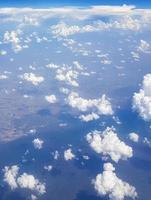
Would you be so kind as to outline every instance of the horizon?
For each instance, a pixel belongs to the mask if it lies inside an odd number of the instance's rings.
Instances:
[[[138,8],[151,8],[151,2],[146,1],[140,2],[139,2],[136,0],[131,0],[133,1],[128,0],[122,1],[123,0],[118,1],[114,1],[114,2],[110,0],[105,1],[103,0],[102,1],[98,0],[92,1],[92,0],[81,2],[80,0],[76,1],[75,0],[71,2],[72,1],[67,0],[59,1],[54,2],[47,0],[41,2],[40,0],[27,0],[29,1],[22,0],[21,2],[18,0],[7,0],[4,2],[0,2],[0,8],[9,7],[16,7],[20,8],[24,7],[41,8],[55,7],[59,7],[64,6],[62,7],[69,6],[80,7],[97,6],[120,6],[125,5],[130,6],[132,5],[137,7]]]

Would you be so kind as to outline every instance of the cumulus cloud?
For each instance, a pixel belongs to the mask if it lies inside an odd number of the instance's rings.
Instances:
[[[26,174],[28,173],[24,173],[17,178],[17,182],[20,188],[24,188],[37,191],[39,194],[44,194],[46,192],[45,189],[45,185],[39,182],[38,178],[37,180],[33,175]]]
[[[75,158],[75,156],[72,152],[72,149],[70,148],[64,151],[64,158],[66,161],[71,160],[74,158]]]
[[[143,81],[142,86],[138,93],[134,93],[133,98],[133,109],[137,111],[142,118],[147,121],[151,120],[151,74],[146,74],[144,77]]]
[[[75,92],[72,92],[68,95],[67,102],[71,107],[76,108],[80,111],[84,112],[89,111],[95,111],[100,115],[112,115],[113,113],[112,107],[110,102],[106,95],[101,95],[103,96],[97,99],[85,99],[79,96],[79,94]],[[90,115],[86,117],[82,117],[83,119],[90,118]],[[93,117],[94,119],[94,113],[92,117],[91,115],[91,119]],[[95,114],[95,118],[97,117]]]
[[[8,166],[5,167],[3,171],[4,171],[4,181],[8,183],[8,184],[11,188],[12,190],[17,188],[18,186],[16,180],[17,174],[18,176],[19,167],[17,165],[13,165],[13,166],[9,168]]]
[[[57,99],[55,95],[47,95],[49,96],[45,96],[46,101],[48,101],[50,103],[56,103],[57,101]]]
[[[25,173],[24,173],[19,176],[19,167],[16,165],[14,165],[10,167],[6,166],[5,167],[3,171],[4,171],[4,182],[5,182],[10,186],[12,190],[18,188],[25,188],[39,193],[37,194],[43,194],[47,191],[45,189],[45,185],[46,184],[42,183],[32,175]]]
[[[44,81],[44,77],[35,75],[34,73],[24,73],[24,75],[22,77],[23,79],[30,82],[34,85],[36,86],[42,82]]]
[[[32,142],[36,150],[37,149],[42,149],[44,141],[38,138],[37,138],[32,141]]]
[[[115,29],[120,30],[125,30],[137,31],[144,27],[145,26],[145,22],[144,21],[131,16],[123,16],[121,17],[111,21],[106,22],[99,20],[95,21],[95,23],[91,24],[87,24],[82,26],[76,25],[69,25],[63,22],[51,26],[51,30],[52,34],[56,37],[65,37],[79,33],[83,33],[90,32],[88,33],[95,32],[99,32],[99,31]],[[108,60],[106,61],[101,61],[104,62],[106,64],[110,63],[112,61]],[[146,46],[146,44],[141,44],[144,46]]]
[[[114,132],[116,131],[112,128],[107,127],[103,132],[98,131],[96,130],[87,134],[86,138],[91,147],[96,153],[101,154],[106,158],[110,157],[113,161],[118,162],[120,159],[125,160],[133,156],[133,151],[131,147],[127,145],[122,141],[118,138],[117,133]]]
[[[68,71],[67,67],[63,66],[65,67],[61,67],[63,68],[57,70],[56,73],[56,79],[60,81],[63,81],[69,85],[76,87],[80,86],[79,85],[77,81],[76,80],[78,77],[78,72],[74,70],[70,69]]]
[[[131,132],[133,133],[129,133],[129,139],[133,141],[134,142],[138,142],[139,138],[139,135],[137,133]]]
[[[95,180],[93,180],[94,187],[98,194],[98,195],[103,196],[108,195],[110,200],[124,200],[126,196],[127,197],[134,199],[137,197],[137,193],[135,187],[117,177],[116,173],[114,172],[115,170],[114,166],[110,163],[105,163],[103,169],[104,167],[104,170],[102,174],[101,173],[96,176]]]
[[[79,117],[82,121],[89,122],[90,121],[99,119],[99,115],[95,113],[91,112],[93,113],[85,115],[80,115]]]
[[[21,33],[21,30],[17,29],[19,30],[8,32],[10,31],[6,31],[4,34],[3,39],[4,43],[11,43],[12,45],[12,49],[16,52],[18,52],[22,50],[21,42],[19,37]]]

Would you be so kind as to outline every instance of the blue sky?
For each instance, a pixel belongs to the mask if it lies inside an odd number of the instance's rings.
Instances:
[[[74,6],[72,5],[80,6],[97,5],[101,5],[99,4],[106,5],[114,5],[131,4],[135,5],[138,7],[149,7],[151,6],[151,2],[148,0],[143,1],[137,0],[101,0],[82,0],[84,1],[78,0],[66,0],[58,1],[60,0],[55,1],[51,0],[42,0],[44,1],[38,0],[1,0],[0,2],[0,6],[3,7],[13,7],[11,6],[20,7],[28,7],[26,6],[34,7],[38,7],[63,6]]]

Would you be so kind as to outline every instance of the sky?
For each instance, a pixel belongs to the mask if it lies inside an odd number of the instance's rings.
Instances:
[[[40,1],[42,0],[1,0],[0,3],[0,7],[41,7],[64,6],[83,6],[100,5],[121,5],[125,4],[132,5],[136,5],[137,7],[141,7],[145,8],[147,7],[151,7],[151,2],[148,0],[142,0],[144,1],[136,0],[82,0],[84,1],[78,0],[64,0],[60,1],[60,0],[55,1],[51,0],[46,0]]]
[[[0,116],[0,200],[84,200],[149,200],[151,193],[151,98],[151,11],[149,3],[140,1],[117,1],[113,0],[103,1],[65,0],[52,2],[43,0],[18,0],[0,1]],[[128,6],[124,4],[133,4]]]

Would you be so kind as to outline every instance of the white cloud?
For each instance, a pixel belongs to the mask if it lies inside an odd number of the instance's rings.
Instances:
[[[32,26],[38,25],[43,21],[49,18],[57,17],[61,19],[64,18],[72,18],[80,20],[84,20],[90,18],[94,16],[118,16],[120,19],[126,16],[131,16],[138,17],[139,15],[140,20],[130,20],[130,19],[125,22],[119,24],[118,22],[113,25],[119,27],[119,26],[125,29],[128,27],[130,29],[137,30],[141,27],[145,26],[147,24],[146,23],[150,24],[151,9],[138,9],[131,5],[116,6],[104,5],[106,6],[100,5],[96,5],[98,6],[80,7],[67,7],[49,8],[45,9],[21,8],[0,8],[0,14],[3,16],[7,16],[6,18],[2,18],[1,23],[10,22],[14,21],[20,23],[20,25],[34,25]],[[72,28],[70,28],[70,31],[67,31],[72,33]],[[85,27],[85,29],[91,29],[86,27]]]
[[[95,21],[95,23],[91,24],[92,25],[88,24],[82,26],[76,25],[69,25],[63,22],[51,26],[51,30],[52,34],[56,37],[65,37],[79,33],[93,32],[97,32],[99,31],[115,29],[120,30],[125,30],[137,31],[144,27],[146,24],[144,20],[145,19],[138,19],[135,17],[130,16],[126,15],[128,16],[123,16],[119,18],[118,17],[114,20],[106,22],[99,20]],[[105,60],[101,62],[103,62],[106,64],[111,63],[111,61],[109,60]],[[143,44],[143,46],[147,46],[145,45]]]
[[[79,70],[83,70],[84,69],[83,65],[82,65],[77,61],[73,61],[74,66]]]
[[[67,88],[62,87],[58,89],[60,90],[60,92],[64,94],[68,94],[69,93],[69,89]]]
[[[150,44],[148,43],[144,40],[140,40],[140,43],[137,50],[142,52],[145,53],[151,53],[151,51]]]
[[[27,16],[28,15],[24,16],[23,20],[21,25],[27,25],[38,26],[39,24],[39,22],[35,17]]]
[[[44,77],[35,75],[36,74],[30,73],[24,73],[24,75],[22,77],[23,79],[30,82],[34,85],[36,86],[40,83],[44,81]]]
[[[131,54],[135,61],[139,61],[140,57],[138,53],[137,52],[133,52],[132,50]]]
[[[4,56],[5,55],[7,54],[7,51],[3,50],[0,50],[0,55]]]
[[[32,194],[31,196],[31,200],[37,200],[38,199],[37,196],[36,196]]]
[[[45,96],[46,101],[48,101],[50,103],[56,103],[57,101],[57,99],[55,95],[47,95],[49,96]]]
[[[36,150],[37,149],[42,149],[44,141],[38,138],[37,138],[32,141],[32,142]]]
[[[127,145],[122,141],[118,138],[117,133],[115,133],[113,128],[110,128],[108,127],[102,132],[96,130],[87,134],[86,138],[92,149],[96,152],[103,155],[105,157],[103,158],[108,158],[110,155],[110,157],[113,161],[118,162],[120,159],[125,160],[133,156],[133,151],[131,147]]]
[[[51,166],[53,165],[47,165],[49,166],[44,166],[44,169],[48,171],[49,173],[51,171],[53,167]]]
[[[4,74],[0,74],[0,80],[8,79],[8,76]]]
[[[62,68],[57,70],[56,73],[56,78],[57,80],[66,82],[67,84],[75,87],[78,87],[79,85],[76,80],[78,77],[78,72],[74,70],[69,69],[68,71],[66,67],[64,67]]]
[[[151,74],[146,74],[144,77],[141,89],[140,90],[138,93],[134,93],[133,98],[133,109],[137,111],[138,111],[139,115],[145,120],[147,121],[151,120]]]
[[[19,171],[19,167],[16,165],[14,165],[10,167],[6,166],[5,167],[3,171],[4,171],[4,180],[11,188],[13,190],[17,188],[24,188],[36,191],[39,194],[43,194],[47,191],[45,189],[45,185],[46,184],[42,183],[32,175],[30,175],[26,173],[21,174],[20,176],[18,175]]]
[[[89,122],[90,121],[99,119],[99,115],[95,113],[91,112],[93,113],[85,115],[80,115],[79,117],[82,121]]]
[[[53,63],[50,63],[46,65],[46,67],[51,69],[55,69],[59,68],[59,65],[57,65]]]
[[[116,173],[115,172],[114,173],[115,169],[111,163],[105,163],[104,166],[104,170],[102,174],[101,173],[96,176],[95,180],[93,180],[94,187],[98,194],[101,196],[109,195],[109,199],[114,200],[124,200],[126,196],[127,197],[134,199],[137,197],[137,193],[135,187],[132,186],[128,183],[124,181],[117,177]]]
[[[16,182],[16,178],[18,174],[19,168],[17,165],[13,165],[13,166],[9,168],[8,166],[5,166],[4,171],[3,169],[4,173],[4,181],[8,183],[8,184],[11,188],[12,190],[17,188],[18,186]]]
[[[36,191],[40,194],[44,194],[46,192],[45,189],[45,184],[40,183],[38,179],[37,179],[32,175],[26,174],[28,173],[23,173],[22,175],[17,178],[17,182],[20,188],[25,188]]]
[[[71,159],[75,158],[75,156],[72,152],[71,148],[70,148],[64,151],[64,158],[67,162],[67,160],[73,160]]]
[[[138,142],[139,138],[139,135],[133,132],[131,133],[129,133],[129,139],[133,141],[134,142]]]
[[[84,112],[93,110],[97,111],[97,114],[102,115],[112,115],[113,113],[112,107],[110,102],[105,95],[102,95],[102,97],[97,99],[85,99],[81,97],[79,97],[79,94],[75,92],[71,92],[68,97],[67,100],[67,102],[71,107],[76,108],[81,111]]]
[[[22,47],[20,43],[21,43],[19,36],[21,34],[21,30],[17,29],[19,30],[8,32],[10,31],[6,31],[4,34],[3,39],[4,43],[11,43],[12,45],[12,49],[16,52],[18,52],[22,50]]]

